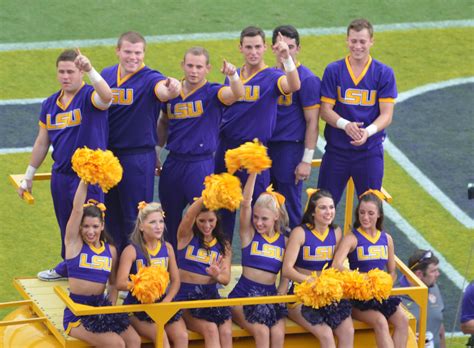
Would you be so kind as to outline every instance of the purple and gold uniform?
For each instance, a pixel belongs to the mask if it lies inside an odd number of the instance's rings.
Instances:
[[[209,276],[205,269],[222,254],[223,246],[214,238],[211,242],[207,244],[207,248],[201,246],[198,237],[195,235],[186,247],[177,251],[177,259],[179,268],[186,271],[206,276]],[[175,298],[176,301],[198,300],[209,299],[221,299],[217,289],[217,283],[205,284],[194,284],[182,282],[178,293]],[[220,325],[231,317],[231,312],[230,307],[212,307],[208,308],[202,308],[190,309],[191,315],[196,318],[205,320]]]
[[[334,105],[334,111],[342,117],[351,122],[362,122],[365,128],[372,124],[380,114],[380,108],[379,103],[394,103],[397,96],[397,90],[393,70],[389,67],[369,56],[369,61],[360,75],[356,78],[349,63],[349,57],[329,64],[324,73],[321,90],[321,101]],[[386,134],[384,130],[378,132],[367,139],[366,143],[360,146],[350,145],[351,138],[342,130],[326,124],[324,134],[327,142],[326,151],[323,157],[318,180],[318,187],[329,190],[334,198],[335,203],[338,204],[348,179],[352,176],[358,195],[369,189],[381,189],[384,168],[383,161],[383,144]]]
[[[107,121],[107,111],[94,104],[94,98],[95,92],[92,86],[83,83],[72,99],[65,106],[60,102],[63,92],[59,91],[48,98],[43,102],[39,119],[39,126],[47,130],[49,139],[53,148],[52,156],[54,161],[51,179],[51,192],[56,216],[61,232],[61,257],[65,256],[64,239],[66,227],[72,210],[73,199],[80,180],[72,169],[71,158],[76,149],[85,146],[91,149],[106,149],[108,128]],[[103,202],[104,198],[102,190],[97,186],[89,185],[88,189],[87,198]],[[57,273],[67,277],[67,270],[64,262],[61,262],[56,268]]]
[[[303,182],[299,181],[295,186],[295,169],[301,161],[304,152],[305,144],[306,121],[305,119],[304,110],[320,108],[320,79],[312,73],[310,69],[298,63],[297,68],[301,83],[300,90],[289,95],[283,95],[278,98],[278,106],[276,127],[268,145],[269,155],[272,160],[272,166],[270,170],[271,179],[274,189],[284,195],[286,199],[285,204],[289,217],[289,227],[292,229],[301,223],[302,213],[301,198]]]
[[[474,320],[474,282],[471,282],[466,288],[463,297],[461,311],[460,321],[462,324]]]
[[[385,232],[377,230],[376,236],[372,237],[365,232],[361,227],[357,229],[353,229],[352,232],[357,239],[357,245],[355,249],[348,254],[349,265],[351,270],[359,269],[360,272],[368,272],[373,269],[385,270],[388,260],[388,239]],[[369,301],[365,301],[351,300],[354,307],[360,310],[375,310],[380,311],[387,319],[396,311],[401,299],[397,297],[389,297],[389,298],[380,302],[374,299]]]
[[[297,267],[312,271],[321,271],[326,264],[331,265],[336,245],[336,237],[334,228],[327,228],[322,237],[317,234],[306,225],[301,225],[305,233],[305,240],[304,244],[300,249],[294,266]]]
[[[246,247],[242,248],[242,266],[253,268],[276,274],[280,272],[282,266],[286,243],[284,235],[277,233],[272,237],[268,237],[259,233],[255,232],[252,240]],[[287,316],[287,309],[285,304],[266,304],[264,305],[243,306],[245,318],[248,322],[264,324],[270,328],[276,324],[281,319]],[[249,279],[242,274],[239,280],[232,291],[228,295],[229,298],[240,298],[260,296],[272,296],[277,294],[277,289],[275,284],[262,284]]]
[[[159,197],[166,215],[167,239],[176,250],[177,244],[177,230],[182,217],[183,210],[187,205],[192,203],[194,198],[200,196],[203,189],[204,178],[214,172],[214,154],[216,150],[220,123],[222,116],[222,109],[224,105],[220,98],[220,92],[224,85],[204,81],[201,85],[186,95],[181,90],[181,95],[163,104],[163,111],[169,119],[168,128],[168,138],[166,148],[170,151],[162,169],[159,182]]]
[[[91,245],[84,243],[80,253],[76,257],[65,260],[69,277],[93,282],[102,284],[106,284],[112,269],[113,261],[109,243],[101,242],[101,246],[97,248]],[[129,321],[126,314],[91,315],[78,317],[77,318],[67,306],[64,311],[63,326],[66,334],[69,334],[70,330],[82,324],[87,330],[95,333],[112,332],[120,333],[127,329],[129,325]],[[82,295],[71,293],[70,296],[74,302],[94,306],[106,306],[112,304],[107,299],[104,294],[96,295]]]
[[[246,79],[243,79],[239,68],[240,77],[244,85],[244,97],[229,107],[225,108],[221,125],[219,142],[215,157],[216,173],[226,172],[224,158],[226,150],[236,148],[248,141],[252,141],[256,138],[266,146],[271,137],[275,128],[277,112],[277,102],[279,97],[284,94],[281,85],[281,80],[285,76],[283,71],[266,66]],[[253,197],[255,202],[260,193],[265,191],[270,182],[270,171],[266,170],[257,176]],[[224,230],[232,241],[235,222],[235,214],[223,209],[222,215]],[[239,177],[244,187],[248,175],[245,171],[238,171],[235,175]],[[226,77],[226,84],[230,83]]]
[[[123,168],[123,177],[119,184],[108,192],[105,199],[108,212],[106,218],[107,229],[111,234],[119,252],[124,248],[132,231],[136,217],[136,209],[138,202],[143,201],[149,202],[153,200],[154,178],[156,162],[155,146],[157,142],[157,121],[160,110],[161,103],[157,96],[157,85],[166,80],[162,74],[143,65],[139,70],[122,78],[119,64],[104,69],[101,74],[110,87],[113,95],[112,104],[109,110],[109,133],[108,148],[118,157]]]

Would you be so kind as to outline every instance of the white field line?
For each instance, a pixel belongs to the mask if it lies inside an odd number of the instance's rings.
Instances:
[[[384,147],[387,152],[421,187],[437,201],[456,219],[467,228],[472,229],[474,228],[474,220],[461,209],[441,190],[401,151],[388,139],[385,140]],[[436,90],[437,90],[462,84],[474,83],[474,77],[470,77],[466,78],[461,78],[435,83],[429,84],[401,93],[397,99],[397,103],[405,101],[413,97]]]
[[[115,46],[117,42],[117,38],[105,38],[103,39],[68,40],[21,43],[23,42],[11,43],[4,43],[0,44],[0,51],[32,50],[60,48],[83,47],[106,46]],[[474,27],[474,20],[467,19],[465,20],[453,20],[425,22],[398,23],[377,25],[373,26],[376,32],[394,31],[403,31],[417,29],[434,29]],[[186,41],[230,40],[232,39],[236,40],[240,36],[240,32],[234,32],[195,33],[187,34],[178,34],[164,35],[144,36],[148,43],[160,43]],[[298,30],[301,36],[319,36],[339,34],[346,34],[346,27],[330,27],[328,28],[304,28]],[[265,30],[266,35],[271,36],[271,31]]]

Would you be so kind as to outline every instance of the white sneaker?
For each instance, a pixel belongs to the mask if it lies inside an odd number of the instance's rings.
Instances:
[[[118,295],[120,299],[124,300],[128,295],[129,293],[129,291],[119,291]]]
[[[67,280],[67,277],[65,277],[59,274],[54,270],[56,269],[52,269],[48,270],[42,271],[37,274],[38,279],[42,280],[43,281],[54,281]]]

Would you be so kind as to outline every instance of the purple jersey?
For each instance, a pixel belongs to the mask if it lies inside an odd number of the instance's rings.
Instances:
[[[277,106],[277,101],[279,96],[284,94],[281,85],[281,80],[285,73],[279,69],[266,67],[252,75],[246,79],[241,78],[244,85],[245,93],[243,97],[229,107],[225,108],[221,128],[221,134],[226,138],[241,141],[251,141],[257,137],[262,143],[266,143],[270,139],[276,124]],[[230,83],[226,77],[226,84]]]
[[[285,250],[285,236],[277,232],[273,237],[271,237],[255,232],[253,239],[250,244],[243,248],[242,249],[242,266],[255,268],[256,269],[262,270],[277,274],[281,270],[283,257]]]
[[[198,237],[194,236],[188,245],[184,248],[177,251],[177,259],[179,268],[190,272],[208,276],[207,275],[206,268],[222,254],[222,247],[220,243],[218,243],[215,237],[208,245],[208,249],[201,247]]]
[[[312,109],[320,107],[320,94],[321,82],[319,78],[312,73],[310,69],[298,63],[297,67],[301,83],[301,87],[299,91],[287,95],[283,95],[278,98],[278,109],[276,127],[272,136],[271,141],[296,141],[301,142],[305,141],[306,122],[304,114],[304,110]]]
[[[75,258],[65,260],[67,265],[68,275],[69,278],[75,278],[89,281],[103,284],[107,283],[110,274],[112,269],[112,255],[110,249],[110,245],[107,243],[101,242],[101,247],[97,248],[87,243],[83,243],[83,246],[79,254]]]
[[[386,233],[382,231],[377,231],[376,237],[372,237],[365,232],[361,227],[357,229],[353,229],[352,232],[357,239],[357,245],[355,249],[348,254],[349,265],[351,270],[359,269],[360,272],[367,272],[373,269],[377,268],[384,271],[388,260],[388,241]]]
[[[309,228],[307,225],[302,225],[305,235],[305,240],[299,251],[295,264],[295,266],[312,271],[321,271],[325,265],[331,266],[336,245],[336,237],[334,228],[327,228],[322,237]]]
[[[151,266],[161,266],[168,270],[169,257],[168,250],[166,244],[159,241],[155,249],[151,250],[147,248],[148,253],[150,258]],[[130,274],[135,274],[143,267],[149,266],[147,259],[144,254],[138,246],[131,244],[134,246],[136,253],[136,257],[135,261],[132,265],[130,272]]]
[[[393,70],[389,67],[369,56],[369,60],[366,66],[358,78],[355,77],[349,62],[348,55],[346,58],[329,64],[324,72],[321,90],[321,101],[334,105],[334,111],[344,118],[351,122],[364,122],[363,127],[368,127],[380,114],[379,102],[394,103],[397,96],[397,89]],[[367,142],[361,146],[354,146],[350,144],[351,138],[342,130],[326,124],[324,134],[327,142],[327,146],[342,150],[351,149],[360,151],[372,148],[382,143],[386,135],[385,131],[381,131],[368,138]]]
[[[42,107],[39,119],[39,125],[47,130],[49,138],[53,147],[53,151],[52,156],[54,161],[53,170],[63,173],[72,174],[71,158],[77,148],[85,146],[92,149],[106,149],[108,125],[107,124],[107,110],[103,110],[94,104],[93,97],[96,92],[92,86],[83,83],[72,99],[64,106],[60,101],[64,91],[59,91],[48,98],[42,103]]]
[[[474,320],[474,282],[471,282],[465,290],[463,297],[462,303],[461,314],[460,322],[465,323],[471,320]]]
[[[109,110],[109,122],[110,132],[108,144],[108,148],[117,153],[124,152],[139,152],[145,150],[154,148],[157,142],[156,126],[160,110],[161,103],[156,93],[157,83],[166,79],[162,74],[143,65],[137,72],[128,75],[120,79],[120,68],[118,64],[103,70],[102,75],[110,87],[113,95],[112,104]]]
[[[219,98],[223,85],[206,81],[187,95],[181,91],[181,95],[163,104],[163,112],[166,113],[169,119],[168,138],[166,147],[171,152],[179,154],[197,155],[206,154],[212,154],[216,151],[219,126],[222,116],[222,109],[224,105]]]

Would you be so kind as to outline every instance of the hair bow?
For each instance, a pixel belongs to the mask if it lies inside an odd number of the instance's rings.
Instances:
[[[273,186],[271,183],[266,189],[265,193],[269,194],[273,196],[277,202],[279,207],[281,207],[285,202],[285,197],[281,194],[275,191],[274,192]]]
[[[103,203],[96,201],[98,200],[93,199],[89,199],[83,206],[85,208],[91,206],[95,206],[100,210],[102,214],[102,218],[106,217],[105,216],[106,207]]]
[[[369,189],[360,195],[359,198],[360,199],[364,196],[369,194],[373,194],[374,195],[378,198],[383,201],[387,201],[387,197],[379,190],[373,189]]]
[[[315,188],[307,188],[306,191],[308,197],[307,198],[306,204],[304,210],[305,213],[308,208],[308,206],[312,196],[314,194],[320,190],[319,188],[313,189]]]

